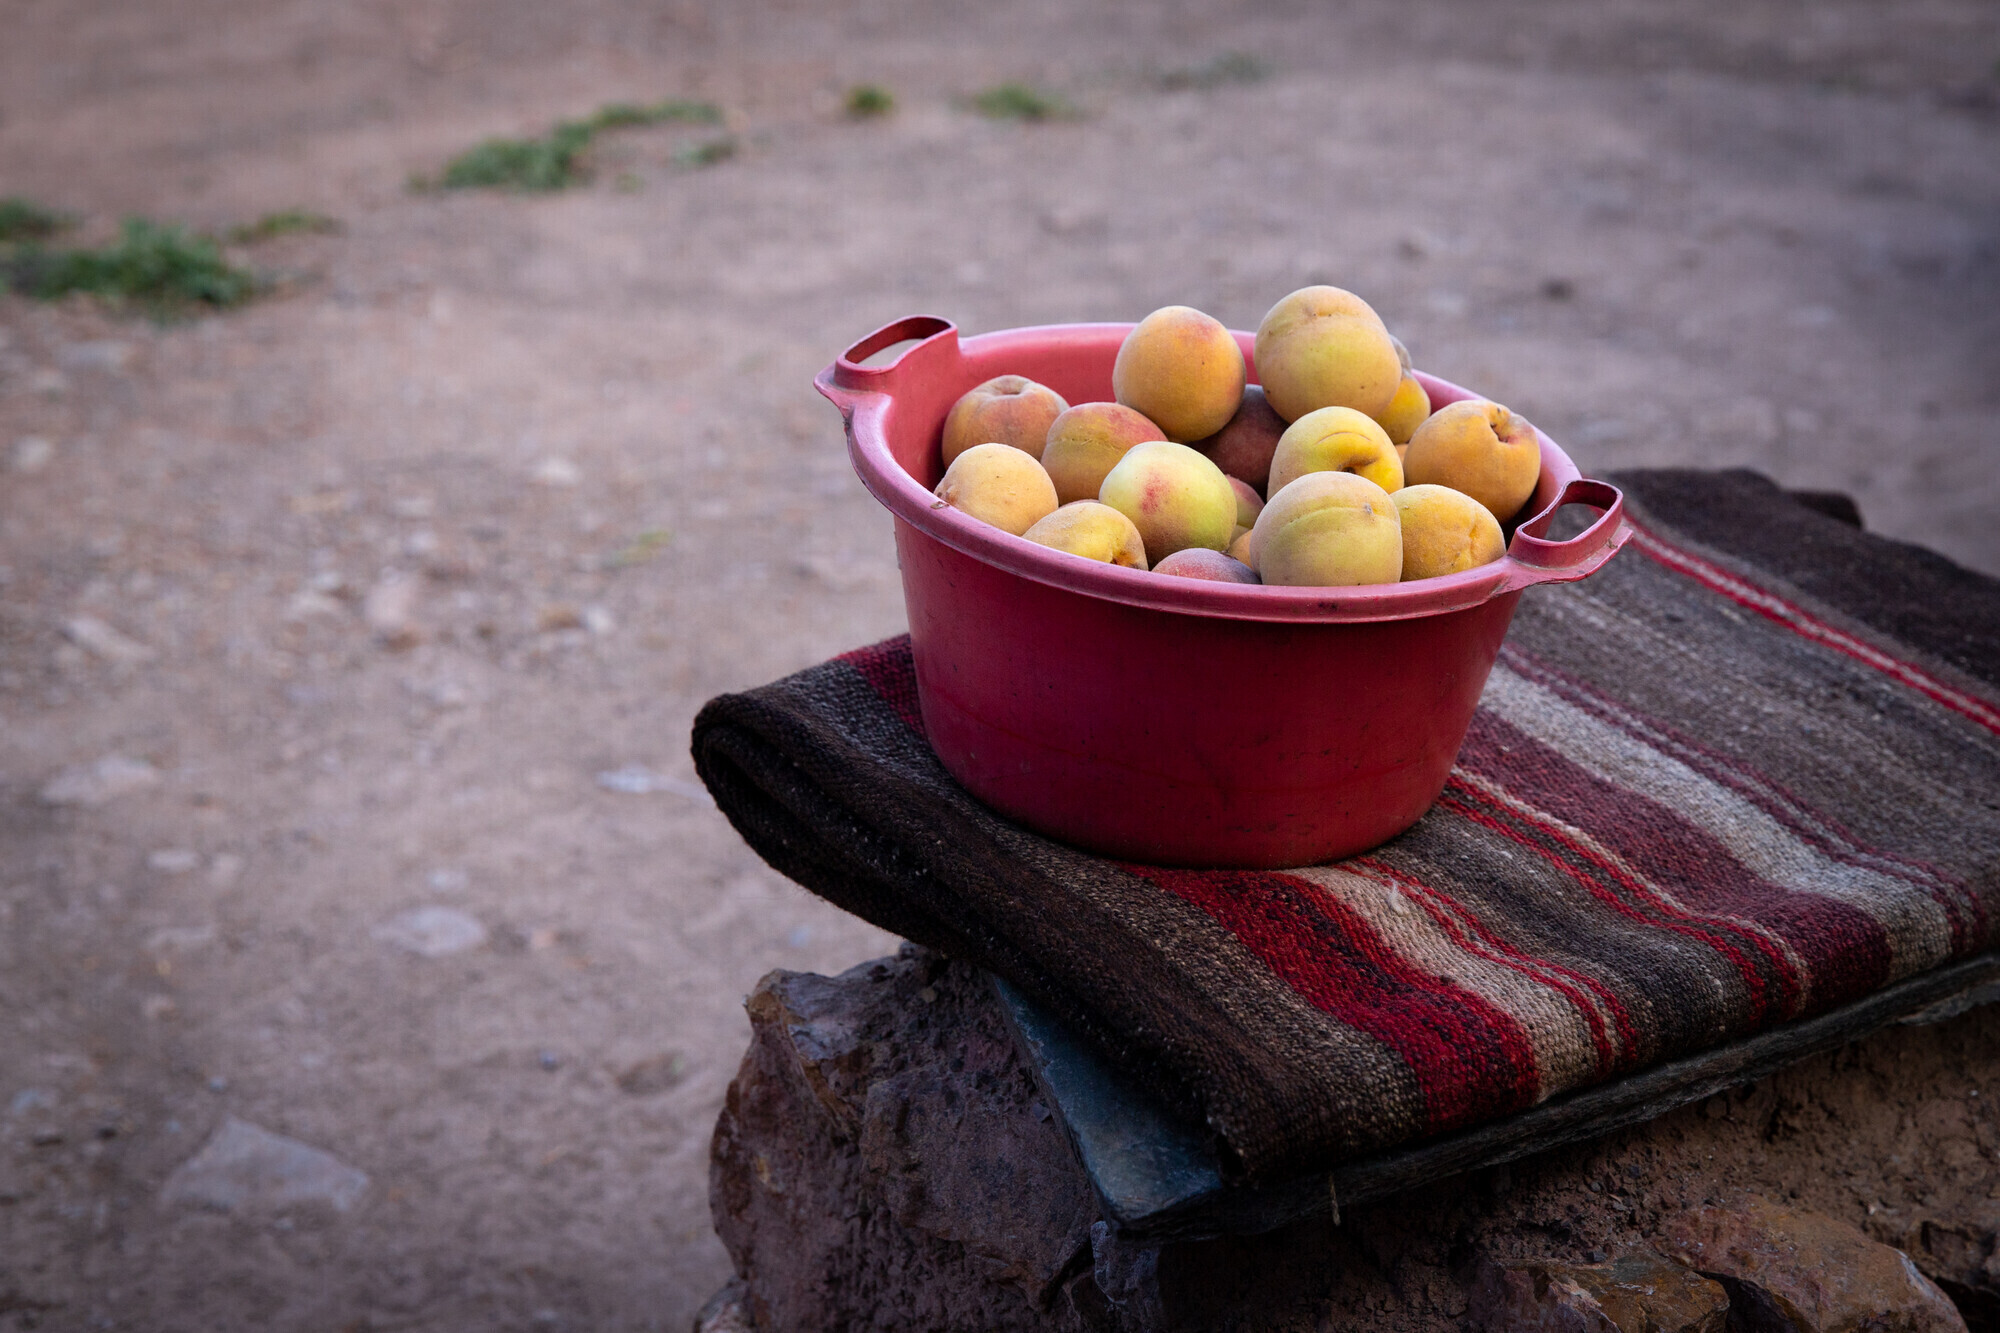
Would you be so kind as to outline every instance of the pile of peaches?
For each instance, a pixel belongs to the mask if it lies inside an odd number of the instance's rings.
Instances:
[[[1534,427],[1498,404],[1474,398],[1433,410],[1402,345],[1363,299],[1338,288],[1314,285],[1285,296],[1263,317],[1253,347],[1262,386],[1247,385],[1245,358],[1222,323],[1188,306],[1166,306],[1137,323],[1116,354],[1112,401],[1071,405],[1047,387],[1013,374],[990,380],[963,394],[946,417],[937,501],[1027,540],[1084,558],[1170,575],[1286,586],[1349,586],[1421,579],[1470,569],[1499,558],[1505,549],[1501,523],[1521,510],[1539,480],[1540,452]]]

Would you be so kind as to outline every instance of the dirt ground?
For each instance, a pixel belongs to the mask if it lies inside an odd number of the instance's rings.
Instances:
[[[92,307],[0,300],[0,1321],[58,1329],[680,1329],[727,1272],[704,1197],[708,1132],[749,1033],[740,999],[769,967],[836,971],[895,943],[764,870],[691,783],[686,730],[699,704],[903,627],[888,521],[853,479],[811,376],[841,348],[896,315],[936,312],[972,331],[1196,305],[1244,329],[1293,286],[1329,280],[1369,296],[1425,368],[1509,402],[1598,470],[1641,464],[1754,465],[1792,485],[1852,492],[1871,527],[2000,571],[2000,35],[1983,0],[1650,3],[1005,5],[309,0],[11,0],[0,8],[0,190],[78,212],[97,236],[129,212],[216,229],[291,207],[334,215],[344,230],[263,243],[240,257],[287,280],[244,310],[165,326]],[[592,185],[552,197],[410,192],[405,182],[487,135],[532,133],[608,100],[714,99],[741,151],[703,168],[675,156],[713,130],[628,130],[604,144]],[[314,1145],[370,1177],[352,1208],[193,1208],[162,1187],[229,1116]],[[982,119],[963,99],[1006,79],[1060,92],[1079,115],[1040,125]],[[841,94],[865,79],[895,92],[893,116],[850,122]]]

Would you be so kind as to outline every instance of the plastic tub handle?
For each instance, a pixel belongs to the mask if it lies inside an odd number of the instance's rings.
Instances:
[[[1569,481],[1551,504],[1517,529],[1507,551],[1515,561],[1538,569],[1559,570],[1580,565],[1608,544],[1616,533],[1623,518],[1623,493],[1616,487],[1596,479],[1580,478]],[[1600,516],[1578,536],[1562,541],[1550,541],[1543,536],[1560,507],[1576,502],[1600,510]]]
[[[847,389],[887,392],[893,387],[893,381],[907,368],[921,365],[946,346],[956,349],[958,331],[953,323],[940,317],[913,315],[891,322],[859,340],[836,359],[833,376],[836,384]],[[905,349],[895,360],[884,365],[868,366],[860,364],[869,357],[898,343],[915,340],[916,345]]]

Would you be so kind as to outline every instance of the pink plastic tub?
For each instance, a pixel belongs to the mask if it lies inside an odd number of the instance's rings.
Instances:
[[[893,513],[924,724],[940,761],[979,800],[1027,826],[1073,845],[1140,862],[1192,866],[1277,867],[1315,863],[1372,848],[1412,825],[1440,794],[1522,589],[1587,577],[1625,542],[1621,494],[1611,485],[1581,478],[1566,453],[1543,435],[1541,479],[1505,558],[1476,570],[1423,581],[1351,588],[1283,588],[1203,582],[1114,567],[1041,547],[988,526],[934,500],[943,418],[961,393],[996,374],[1023,374],[1075,402],[1110,399],[1111,366],[1129,323],[1012,329],[962,340],[949,321],[917,315],[864,337],[817,377],[816,386],[843,411],[852,462],[867,489]],[[1578,502],[1601,512],[1584,533],[1561,543],[1544,538],[1557,507]],[[1474,395],[1443,381],[1421,376],[1435,406]],[[887,365],[860,364],[879,351],[916,340]],[[1253,337],[1235,334],[1248,359]]]

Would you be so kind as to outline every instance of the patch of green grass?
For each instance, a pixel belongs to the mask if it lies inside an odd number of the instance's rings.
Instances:
[[[299,210],[288,210],[265,214],[253,223],[236,225],[225,232],[224,239],[231,244],[254,244],[294,233],[326,234],[341,231],[341,225],[337,219],[314,212]]]
[[[736,155],[740,146],[734,137],[724,137],[685,146],[675,153],[674,160],[678,165],[689,167],[700,167],[712,165],[728,160]]]
[[[888,115],[894,108],[894,98],[887,89],[875,84],[860,84],[849,89],[845,98],[845,112],[850,118],[865,119]]]
[[[982,115],[995,119],[1012,119],[1033,122],[1075,118],[1079,113],[1073,105],[1059,96],[1022,83],[1008,82],[982,91],[972,99],[972,107]]]
[[[552,192],[577,184],[586,177],[580,159],[595,133],[587,123],[567,121],[559,123],[547,137],[538,139],[490,138],[448,162],[436,184],[443,189],[500,188],[523,192]]]
[[[644,106],[624,103],[606,104],[585,122],[593,131],[669,123],[719,124],[722,120],[721,110],[712,103],[671,99]]]
[[[125,219],[118,242],[100,249],[45,250],[38,246],[23,246],[0,260],[0,281],[26,294],[50,301],[75,293],[91,294],[114,304],[136,303],[163,317],[199,306],[225,308],[240,304],[259,292],[261,284],[254,274],[226,263],[214,239],[186,232],[183,228],[136,217]]]
[[[413,177],[412,188],[494,188],[525,192],[554,192],[585,182],[590,174],[585,155],[596,136],[603,131],[675,122],[682,123],[718,124],[723,119],[719,108],[707,102],[669,100],[644,106],[624,103],[608,104],[585,119],[559,121],[546,137],[535,139],[492,138],[451,160],[435,182]]]
[[[1192,89],[1206,90],[1230,84],[1249,84],[1264,81],[1272,72],[1271,64],[1259,57],[1248,53],[1230,51],[1199,64],[1169,71],[1160,76],[1160,86],[1171,90]]]
[[[46,208],[22,197],[8,197],[0,200],[0,244],[47,239],[69,228],[74,220],[70,215]]]

